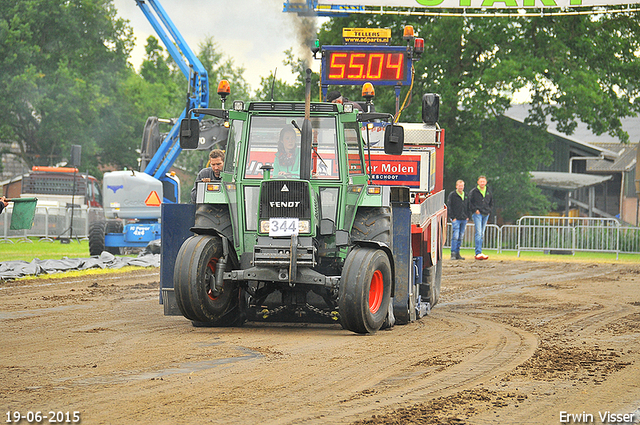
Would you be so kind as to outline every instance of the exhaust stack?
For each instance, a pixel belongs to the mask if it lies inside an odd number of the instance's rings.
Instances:
[[[300,179],[309,180],[311,176],[311,168],[312,138],[312,128],[310,120],[310,107],[311,85],[311,69],[306,69],[305,90],[305,116],[302,127],[301,138],[301,148],[300,171]]]

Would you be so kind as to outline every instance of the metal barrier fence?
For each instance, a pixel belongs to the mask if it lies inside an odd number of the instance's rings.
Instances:
[[[71,214],[72,210],[70,207],[42,206],[37,206],[33,225],[31,229],[23,230],[10,230],[11,217],[13,212],[12,204],[10,204],[0,215],[0,242],[12,242],[13,240],[24,241],[29,241],[28,237],[36,237],[43,241],[51,241],[55,238],[62,236],[66,237],[70,237],[71,228]],[[73,209],[73,238],[87,238],[89,233],[89,226],[94,220],[103,215],[102,209],[88,208],[85,206],[75,206]]]
[[[608,218],[583,218],[561,217],[555,218],[549,217],[524,216],[519,219],[517,223],[520,230],[518,234],[518,252],[528,250],[545,250],[563,252],[583,251],[604,252],[614,252],[619,253],[619,231],[620,225],[617,220]]]
[[[494,224],[487,225],[484,237],[484,248],[499,251],[518,251],[518,257],[521,251],[549,251],[574,252],[578,251],[607,252],[640,254],[640,227],[622,227],[616,219],[600,218],[578,218],[525,216],[519,219],[517,224],[498,226]],[[0,215],[0,242],[9,242],[13,240],[28,241],[27,237],[36,237],[46,242],[61,236],[69,237],[71,221],[71,207],[37,207],[33,227],[28,230],[10,230],[12,203]],[[76,206],[73,210],[73,237],[88,238],[90,223],[102,217],[102,210],[83,206]],[[461,248],[473,248],[475,231],[473,221],[468,221]],[[447,247],[450,247],[451,235],[451,223],[448,227]]]
[[[572,253],[580,251],[616,253],[616,259],[619,253],[629,253],[640,254],[640,227],[622,227],[617,220],[606,218],[577,218],[525,216],[519,219],[515,225],[504,225],[500,227],[494,224],[488,224],[484,235],[483,248],[500,251],[517,251],[519,256],[521,251],[539,251],[565,253]],[[473,222],[468,221],[461,248],[474,248],[475,228]],[[451,226],[449,222],[448,229],[447,247],[450,247],[451,235]]]

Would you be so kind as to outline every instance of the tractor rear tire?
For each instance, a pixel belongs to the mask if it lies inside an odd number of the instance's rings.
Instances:
[[[391,248],[391,229],[392,223],[391,216],[391,212],[389,208],[380,207],[382,208],[358,208],[351,233],[352,240],[357,241],[375,241],[384,243]]]
[[[234,326],[241,325],[244,321],[240,308],[240,290],[237,283],[225,282],[220,295],[214,296],[210,290],[210,284],[215,277],[218,261],[223,254],[222,240],[219,236],[203,235],[197,235],[189,238],[182,244],[176,258],[174,273],[174,290],[177,304],[182,314],[188,319],[193,321],[195,326]]]
[[[231,219],[228,207],[226,205],[204,204],[200,204],[196,207],[194,227],[199,228],[212,228],[229,239],[229,241],[233,241],[233,231]]]
[[[94,222],[90,225],[89,234],[89,246],[90,256],[99,256],[105,249],[105,221],[100,220]]]
[[[376,332],[381,328],[388,314],[390,299],[392,279],[390,262],[386,253],[379,249],[356,247],[347,255],[342,273],[338,299],[338,303],[341,323],[344,328],[353,332],[363,334]]]

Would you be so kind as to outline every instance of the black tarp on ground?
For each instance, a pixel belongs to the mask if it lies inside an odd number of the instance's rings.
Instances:
[[[41,260],[36,258],[30,262],[22,261],[12,261],[0,262],[0,280],[5,280],[18,278],[32,275],[49,274],[77,270],[84,270],[92,268],[110,268],[117,269],[126,266],[155,267],[160,267],[160,255],[144,252],[137,257],[117,257],[112,254],[105,251],[99,256],[95,256],[88,258],[75,258],[73,259],[65,258],[61,260]]]

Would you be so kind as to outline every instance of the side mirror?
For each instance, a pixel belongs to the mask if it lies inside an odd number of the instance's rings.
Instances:
[[[193,150],[198,148],[199,136],[199,128],[200,124],[199,120],[195,119],[190,119],[186,118],[181,121],[180,128],[180,147],[183,149],[189,149]]]
[[[423,95],[422,100],[422,119],[424,123],[430,125],[434,125],[438,122],[439,118],[439,109],[440,97],[438,94],[428,93]]]
[[[401,155],[403,151],[404,143],[404,129],[402,126],[391,124],[386,126],[384,134],[384,148],[385,154],[396,155]]]

